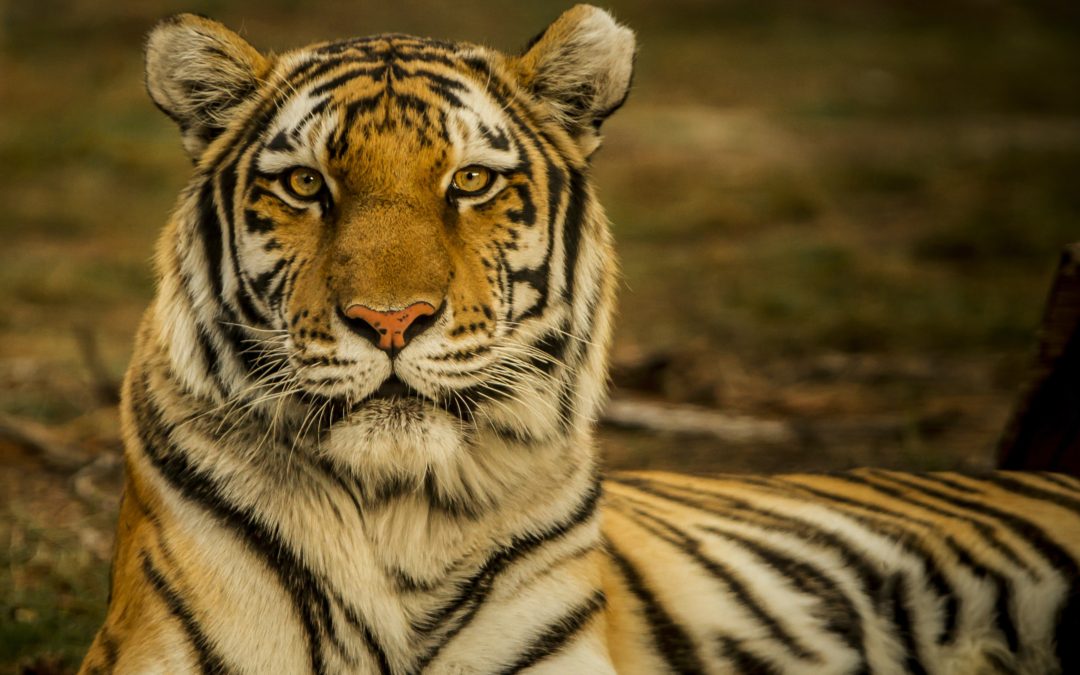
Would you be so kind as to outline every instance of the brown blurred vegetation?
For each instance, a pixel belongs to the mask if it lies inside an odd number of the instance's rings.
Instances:
[[[961,0],[890,3],[847,0],[618,0],[607,4],[640,34],[638,72],[632,100],[607,124],[607,144],[595,160],[595,176],[619,241],[626,281],[615,350],[617,398],[695,405],[753,422],[782,423],[791,433],[784,441],[644,433],[605,426],[600,439],[608,464],[706,471],[820,469],[869,464],[916,468],[986,468],[1026,365],[1057,251],[1080,232],[1080,4],[1047,0]],[[190,169],[171,124],[150,105],[142,90],[140,41],[154,20],[175,11],[198,11],[240,29],[259,47],[279,50],[318,39],[392,30],[481,42],[512,51],[559,13],[564,3],[295,2],[291,0],[97,3],[84,0],[0,4],[0,393],[2,420],[46,435],[53,451],[28,438],[0,438],[0,491],[6,497],[0,532],[0,667],[62,673],[76,664],[103,612],[119,471],[116,410],[97,388],[123,374],[138,316],[153,291],[149,262],[153,241]]]

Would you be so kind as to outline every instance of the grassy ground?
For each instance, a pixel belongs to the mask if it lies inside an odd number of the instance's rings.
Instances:
[[[896,3],[668,0],[662,13],[645,0],[608,3],[641,36],[638,75],[631,103],[608,124],[608,143],[596,159],[596,179],[615,225],[626,276],[615,354],[628,369],[657,362],[647,384],[624,392],[785,421],[819,430],[786,447],[739,445],[605,430],[601,438],[608,464],[704,470],[828,469],[864,463],[915,468],[986,468],[1025,366],[1058,250],[1080,236],[1080,38],[1080,13],[1068,2],[969,1]],[[153,291],[148,263],[152,242],[189,170],[174,129],[146,100],[141,85],[140,38],[156,18],[179,9],[196,10],[241,28],[259,46],[281,49],[317,38],[393,30],[477,40],[510,50],[523,42],[563,8],[558,2],[499,5],[466,0],[452,4],[240,2],[94,4],[88,0],[41,0],[0,5],[0,304],[0,413],[43,423],[91,455],[116,451],[116,414],[94,396],[77,334],[96,335],[104,368],[117,377],[123,370],[138,315]],[[47,467],[14,444],[0,444],[0,487],[7,498],[0,533],[0,667],[62,671],[76,663],[101,615],[118,480],[115,466],[77,474]]]

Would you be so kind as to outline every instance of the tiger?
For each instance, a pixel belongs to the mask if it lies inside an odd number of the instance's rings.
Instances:
[[[518,53],[398,34],[331,41],[277,54],[262,53],[221,23],[184,13],[154,26],[145,46],[146,84],[151,100],[178,125],[193,173],[158,241],[156,294],[143,318],[121,396],[125,472],[106,616],[82,664],[81,673],[1029,673],[1080,673],[1080,480],[1053,474],[900,473],[867,469],[832,474],[691,476],[642,472],[603,474],[594,435],[605,395],[618,273],[610,227],[590,177],[604,122],[628,98],[636,51],[635,34],[602,9],[580,4],[566,11]]]

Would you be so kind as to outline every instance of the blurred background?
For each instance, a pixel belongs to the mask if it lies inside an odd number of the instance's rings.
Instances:
[[[1062,245],[1080,238],[1080,5],[1068,0],[911,0],[905,3],[846,0],[614,0],[605,4],[639,33],[636,85],[628,105],[606,124],[606,144],[595,159],[595,180],[614,224],[625,275],[614,355],[614,400],[599,434],[607,466],[709,471],[826,470],[866,464],[913,469],[986,469],[1030,363],[1043,304]],[[419,2],[172,1],[8,0],[0,4],[0,393],[0,668],[18,672],[71,672],[102,618],[120,471],[114,385],[123,374],[138,317],[152,294],[152,244],[190,170],[174,126],[149,103],[142,86],[141,41],[154,20],[176,11],[195,11],[223,21],[262,49],[281,50],[319,39],[392,31],[468,40],[514,51],[567,7],[567,3]]]

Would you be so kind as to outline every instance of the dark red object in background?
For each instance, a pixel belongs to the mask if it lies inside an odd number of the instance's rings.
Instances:
[[[1039,338],[1039,346],[1032,377],[1023,393],[1003,436],[999,450],[1000,467],[1004,469],[1052,471],[1080,477],[1080,243],[1074,243],[1065,249],[1051,291]]]

